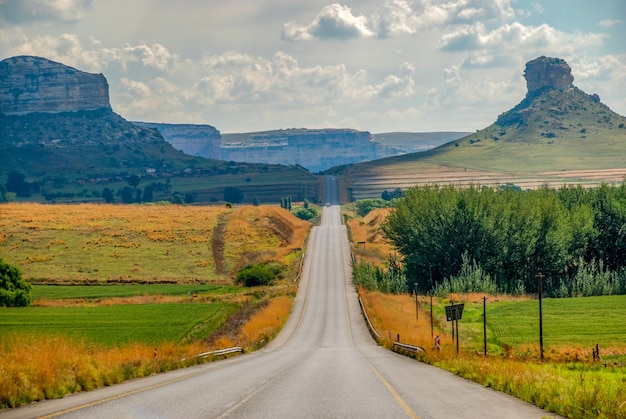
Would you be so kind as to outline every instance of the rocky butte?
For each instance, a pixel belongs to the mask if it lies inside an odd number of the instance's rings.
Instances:
[[[558,137],[568,131],[580,131],[581,135],[596,127],[610,128],[615,125],[622,129],[621,117],[602,104],[598,95],[594,94],[589,95],[577,88],[573,83],[574,79],[570,67],[563,59],[541,56],[527,63],[525,68],[524,75],[527,85],[527,93],[524,99],[512,109],[500,115],[495,125],[506,128],[515,127],[519,128],[518,137],[527,138],[532,132],[539,131],[540,136],[551,138]]]
[[[84,72],[41,57],[27,56],[16,56],[0,61],[0,112],[6,115],[21,115],[38,112],[48,113],[61,112],[72,112],[84,110],[110,109],[108,84],[103,74],[93,74]]]
[[[543,89],[549,88],[564,91],[574,87],[573,84],[574,77],[571,73],[571,67],[562,59],[542,56],[529,62],[525,66],[524,76],[526,80],[528,93],[530,95],[535,94]]]

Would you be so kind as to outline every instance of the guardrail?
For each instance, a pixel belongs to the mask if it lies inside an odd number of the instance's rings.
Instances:
[[[368,316],[364,306],[360,297],[359,295],[358,299],[361,309],[371,335],[373,336],[378,343],[380,343],[381,339],[380,335],[378,333],[374,328]]]
[[[298,271],[298,272],[295,278],[293,279],[292,284],[293,284],[297,283],[300,278],[302,271],[304,260],[304,251],[303,253],[299,264]]]
[[[243,348],[239,347],[230,347],[232,348],[228,348],[217,350],[205,352],[195,355],[191,358],[206,358],[210,356],[216,356],[227,355],[235,353],[242,353],[244,352]],[[182,358],[179,362],[183,362],[187,360],[187,358]]]
[[[243,348],[239,347],[231,347],[233,348],[229,348],[211,351],[202,353],[195,355],[196,358],[201,357],[205,358],[210,356],[229,355],[227,354],[238,353],[243,353]]]
[[[420,346],[415,346],[398,342],[393,342],[393,350],[400,353],[410,353],[416,355],[419,353],[426,353],[426,349]],[[375,329],[372,324],[368,316],[364,306],[362,300],[359,295],[358,299],[361,309],[363,315],[366,321],[367,326],[370,333],[374,338],[379,345],[383,340],[379,334]]]
[[[426,352],[424,348],[420,346],[416,346],[400,343],[402,342],[394,342],[393,344],[395,348],[401,350],[417,354],[418,353],[424,353]]]

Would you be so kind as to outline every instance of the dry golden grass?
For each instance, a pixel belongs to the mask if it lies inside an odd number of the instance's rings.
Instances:
[[[386,260],[390,254],[395,252],[394,246],[385,238],[380,226],[392,210],[389,208],[373,209],[364,218],[355,218],[348,221],[348,227],[350,230],[353,243],[355,256],[361,261],[376,264],[380,264],[382,260]],[[360,245],[357,243],[365,243]]]
[[[247,263],[265,260],[282,260],[295,252],[299,252],[303,248],[311,223],[300,219],[292,215],[289,211],[276,207],[241,207],[236,209],[228,218],[225,235],[225,248],[224,252],[227,260],[231,261],[232,269]],[[239,260],[235,255],[244,254]]]
[[[277,207],[244,206],[231,209],[226,207],[165,205],[161,206],[89,204],[75,205],[46,205],[30,203],[2,204],[0,223],[0,253],[6,262],[20,267],[25,279],[42,283],[116,282],[121,283],[223,281],[232,279],[238,267],[250,262],[271,259],[288,264],[304,243],[310,224]],[[229,268],[216,273],[216,257]],[[213,241],[225,244],[216,255],[213,248]],[[226,224],[223,230],[216,229],[219,220],[225,220]]]
[[[128,379],[140,377],[202,362],[203,358],[196,358],[195,355],[209,351],[241,345],[247,352],[263,345],[277,334],[287,320],[293,301],[289,295],[281,295],[271,299],[262,309],[255,313],[237,332],[237,338],[221,337],[208,344],[204,341],[183,344],[165,343],[155,347],[138,343],[112,348],[75,341],[65,337],[17,335],[3,338],[0,348],[0,408],[17,406],[39,400],[62,397],[73,392],[88,390],[121,382]]]
[[[276,335],[288,317],[295,292],[291,280],[297,268],[311,224],[278,207],[246,206],[238,208],[187,206],[63,205],[19,204],[2,204],[0,220],[0,253],[5,261],[19,267],[26,279],[55,284],[90,284],[106,282],[197,282],[197,278],[214,283],[231,283],[237,268],[246,263],[268,260],[279,261],[289,268],[284,280],[271,287],[255,288],[243,293],[197,296],[193,303],[211,302],[217,299],[260,308],[230,334],[212,340],[204,337],[195,342],[159,344],[156,358],[153,346],[134,344],[113,348],[51,336],[0,336],[0,408],[17,406],[36,400],[60,397],[76,391],[86,390],[200,362],[194,355],[213,350],[239,345],[249,350],[256,349]],[[83,299],[37,300],[35,306],[102,305],[166,303],[187,301],[189,296],[144,295],[132,297],[115,297],[92,301]],[[223,259],[230,269],[224,275],[215,275],[212,245],[217,224],[221,219],[227,223],[217,242],[224,242]],[[267,300],[267,304],[249,304],[260,297]]]
[[[358,286],[358,292],[361,297],[363,304],[373,326],[385,341],[385,345],[390,347],[399,335],[402,343],[429,348],[434,344],[430,326],[430,315],[420,309],[419,319],[416,319],[415,300],[408,294],[386,294],[375,291],[370,291]],[[440,333],[436,327],[435,334],[440,334],[442,347],[451,346],[451,338],[444,333]],[[424,297],[419,297],[419,306],[423,306],[425,302]]]
[[[242,328],[239,334],[239,337],[242,347],[255,347],[265,343],[276,335],[286,321],[291,310],[293,299],[287,296],[281,296],[272,299],[269,304],[255,314]]]
[[[163,344],[156,348],[143,344],[134,344],[118,348],[109,348],[99,347],[61,337],[25,336],[21,335],[5,339],[0,349],[0,407],[13,407],[33,401],[61,397],[74,392],[88,390],[121,382],[128,379],[145,376],[170,369],[176,366],[194,363],[193,356],[207,349],[197,344],[178,346],[171,344]],[[185,358],[190,359],[186,363],[180,360]]]

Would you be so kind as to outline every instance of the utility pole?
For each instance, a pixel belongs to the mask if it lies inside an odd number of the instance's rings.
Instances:
[[[539,310],[539,323],[540,345],[540,357],[543,362],[544,358],[543,334],[542,308],[542,279],[546,276],[539,272],[536,276],[538,280],[538,288]]]
[[[486,358],[487,354],[487,333],[486,306],[486,302],[487,298],[485,295],[483,298],[483,328],[484,348],[484,355]]]
[[[416,316],[416,320],[419,320],[419,308],[418,301],[417,286],[417,282],[415,282],[414,285],[415,298]]]
[[[430,315],[431,333],[431,337],[434,337],[434,333],[433,314],[433,292],[431,289],[430,300]]]

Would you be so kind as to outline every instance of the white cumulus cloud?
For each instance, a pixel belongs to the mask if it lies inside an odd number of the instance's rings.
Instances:
[[[285,24],[282,36],[284,39],[293,40],[332,39],[341,39],[360,38],[373,36],[371,30],[367,27],[368,19],[362,15],[354,15],[352,11],[349,7],[339,4],[332,4],[323,8],[316,18],[309,25],[305,26],[299,25],[293,21]]]

